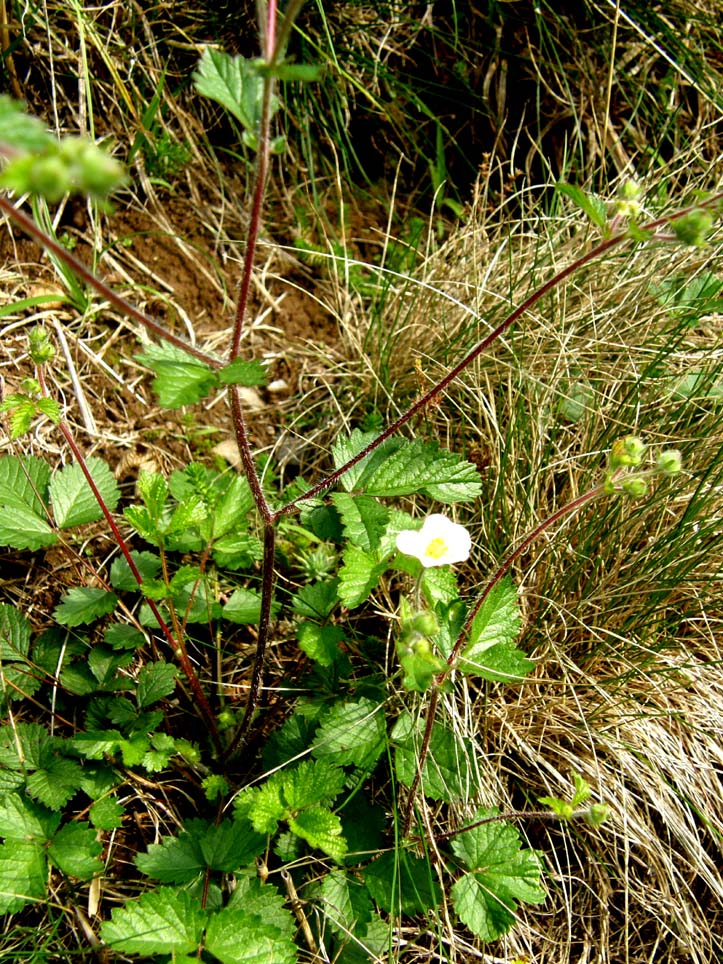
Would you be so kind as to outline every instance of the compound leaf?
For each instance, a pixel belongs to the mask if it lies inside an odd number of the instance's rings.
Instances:
[[[384,570],[384,565],[378,563],[374,557],[356,546],[349,544],[343,552],[343,564],[339,571],[338,596],[343,605],[350,609],[358,606],[367,599],[378,583],[381,574]]]
[[[440,502],[448,504],[473,500],[481,494],[482,485],[477,468],[457,454],[442,449],[435,443],[416,439],[398,446],[371,475],[365,473],[361,482],[367,495],[381,497],[395,497],[423,493]]]
[[[389,511],[375,499],[369,496],[353,496],[346,492],[332,493],[332,500],[341,518],[345,535],[352,544],[365,551],[373,551],[379,547],[380,541],[389,520]]]
[[[138,686],[136,692],[136,698],[139,708],[147,706],[174,692],[177,668],[173,665],[160,660],[153,663],[146,664],[141,670],[138,677]]]
[[[313,848],[321,850],[338,862],[342,862],[347,850],[346,841],[342,834],[342,828],[340,818],[323,807],[311,807],[298,813],[296,817],[290,817],[288,822],[291,830],[298,836],[304,839]]]

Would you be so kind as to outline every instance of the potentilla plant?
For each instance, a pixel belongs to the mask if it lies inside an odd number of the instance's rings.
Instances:
[[[93,566],[86,582],[63,593],[47,628],[35,636],[28,618],[12,606],[0,605],[1,697],[7,720],[0,732],[0,912],[11,913],[45,897],[50,868],[71,882],[116,872],[100,859],[105,845],[125,825],[127,773],[148,777],[175,767],[205,804],[181,829],[132,856],[142,892],[106,913],[97,938],[113,953],[166,961],[295,962],[302,948],[320,960],[378,960],[390,951],[392,929],[404,917],[426,927],[442,906],[482,941],[495,940],[514,926],[519,905],[544,901],[543,854],[525,845],[515,824],[522,818],[603,821],[605,805],[578,776],[567,800],[543,797],[540,809],[510,814],[479,806],[471,741],[449,724],[440,699],[465,679],[520,686],[536,665],[517,644],[523,622],[511,571],[533,542],[599,498],[643,498],[659,479],[681,473],[680,454],[668,449],[650,459],[644,442],[632,434],[615,443],[598,484],[558,509],[519,541],[476,594],[465,585],[463,564],[479,550],[461,519],[483,488],[475,465],[434,442],[401,432],[533,304],[580,267],[626,241],[673,238],[700,244],[710,228],[718,200],[644,224],[636,185],[625,187],[613,212],[569,185],[561,188],[587,211],[602,240],[545,283],[380,434],[356,430],[335,440],[329,474],[276,491],[263,484],[251,445],[240,387],[264,384],[266,367],[240,357],[269,160],[284,144],[271,134],[279,79],[312,83],[315,69],[286,62],[284,52],[300,2],[291,2],[282,18],[274,1],[262,5],[263,54],[254,61],[207,48],[195,74],[196,90],[220,103],[240,125],[244,143],[256,159],[256,179],[238,307],[226,358],[220,360],[186,344],[111,290],[31,218],[10,194],[0,195],[0,208],[87,285],[157,338],[136,357],[150,369],[161,408],[190,406],[214,392],[226,392],[243,465],[242,475],[193,463],[169,476],[141,473],[133,504],[124,507],[110,466],[84,453],[48,383],[55,348],[43,327],[29,332],[29,354],[36,370],[2,401],[14,450],[0,459],[0,545],[31,552],[74,543],[78,527],[102,521],[119,551],[108,567]],[[7,161],[0,182],[7,191],[45,197],[51,204],[71,189],[106,197],[126,176],[113,159],[86,141],[58,141],[6,98],[0,101],[0,138]],[[277,688],[284,722],[271,731],[261,696],[273,626],[290,625],[303,663]],[[235,627],[252,627],[257,645],[242,707],[227,698],[217,673],[228,661]],[[22,439],[39,418],[54,421],[73,457],[62,467],[22,452]],[[382,639],[366,628],[380,585],[398,599],[392,626],[397,661],[388,668]],[[425,817],[427,800],[455,814],[447,831],[433,834]],[[53,706],[53,719],[73,721],[51,729],[26,719],[30,702]],[[304,577],[276,588],[276,570],[287,563]],[[383,806],[372,789],[391,782],[395,797]]]

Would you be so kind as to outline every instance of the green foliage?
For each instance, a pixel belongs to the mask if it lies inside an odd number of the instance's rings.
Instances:
[[[463,875],[452,888],[452,899],[456,912],[471,931],[485,941],[497,939],[514,924],[518,902],[539,903],[544,900],[545,893],[539,882],[543,866],[540,852],[521,849],[519,835],[515,828],[506,823],[493,821],[476,826],[455,836],[452,841],[452,850],[469,872]],[[473,823],[496,815],[497,810],[478,810],[473,819]]]

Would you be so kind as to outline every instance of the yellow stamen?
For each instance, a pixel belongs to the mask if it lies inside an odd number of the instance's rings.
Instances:
[[[437,538],[431,540],[425,550],[425,556],[436,560],[442,558],[449,550],[446,541],[442,538],[437,537]]]

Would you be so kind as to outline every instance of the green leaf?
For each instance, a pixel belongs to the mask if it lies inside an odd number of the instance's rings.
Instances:
[[[234,361],[220,369],[218,373],[219,382],[223,385],[228,385],[232,384],[250,387],[264,385],[268,377],[268,372],[266,366],[258,360],[249,361],[237,358]]]
[[[473,500],[481,495],[482,483],[476,466],[454,453],[442,449],[435,443],[416,439],[404,443],[370,474],[366,472],[359,482],[367,494],[379,497],[394,497],[422,493],[440,502],[447,504]]]
[[[234,623],[255,625],[259,623],[261,608],[261,597],[259,593],[239,586],[232,594],[223,608],[223,617]]]
[[[321,726],[317,732],[312,751],[317,758],[325,759],[339,766],[352,765],[365,769],[370,767],[380,756],[386,745],[386,724],[382,706],[365,697],[356,702],[336,702],[322,718]]]
[[[510,683],[522,681],[535,667],[535,662],[527,657],[525,653],[513,644],[507,643],[500,643],[484,650],[473,659],[466,657],[461,660],[458,669],[467,674],[473,674],[490,681]]]
[[[439,602],[448,605],[459,597],[457,577],[450,567],[430,567],[422,569],[421,578],[421,587],[428,604],[433,610]]]
[[[268,964],[296,964],[297,950],[292,938],[296,929],[295,919],[283,905],[284,901],[272,885],[263,885],[256,879],[241,877],[226,907],[211,917],[206,935],[205,947],[224,964]]]
[[[391,439],[382,443],[368,455],[341,476],[341,481],[346,491],[352,491],[362,486],[362,479],[370,477],[376,469],[380,465],[388,458],[390,454],[402,441],[396,439]],[[358,429],[354,429],[349,437],[340,436],[332,446],[332,451],[335,470],[340,468],[363,450],[377,438],[377,433],[371,432],[362,432]]]
[[[429,910],[438,906],[441,900],[441,892],[432,867],[429,861],[402,850],[387,852],[364,869],[364,878],[370,894],[380,907],[387,912],[396,915],[402,914],[411,916],[425,913]]]
[[[342,828],[340,818],[323,807],[311,807],[298,813],[296,817],[290,817],[288,822],[291,830],[298,836],[305,840],[312,848],[321,850],[338,862],[342,861],[346,853],[347,847],[346,841],[342,834]]]
[[[58,537],[47,521],[25,506],[9,505],[0,500],[0,545],[7,546],[17,549],[28,549],[34,551],[54,544],[58,541]]]
[[[0,603],[0,658],[3,662],[12,661],[25,661],[29,654],[31,631],[30,623],[21,611],[15,607],[5,603]]]
[[[339,586],[338,579],[317,582],[303,587],[293,596],[292,605],[294,613],[299,616],[306,617],[316,620],[322,620],[328,617],[339,602],[338,590]]]
[[[117,597],[114,593],[101,589],[85,587],[75,587],[62,596],[60,604],[56,607],[53,614],[56,621],[61,625],[73,627],[90,623],[114,610],[118,601]]]
[[[60,815],[48,811],[19,793],[11,793],[0,799],[0,836],[14,841],[19,840],[32,840],[44,843],[52,837],[60,821]]]
[[[199,93],[212,99],[220,104],[238,120],[251,137],[249,146],[256,147],[253,138],[260,124],[263,98],[264,81],[259,71],[260,63],[240,56],[232,57],[228,54],[206,46],[197,69],[193,76],[194,84]],[[279,105],[277,97],[273,97],[270,106],[270,117],[275,113]]]
[[[121,827],[125,810],[124,806],[114,797],[108,796],[95,801],[91,806],[89,811],[90,821],[93,827],[99,830],[110,831]]]
[[[51,471],[49,465],[42,459],[30,456],[19,458],[12,455],[0,456],[0,504],[7,507],[25,508],[42,517],[46,517],[44,502],[46,498]]]
[[[340,626],[332,625],[321,626],[313,622],[306,621],[297,624],[297,637],[301,650],[321,666],[326,667],[331,666],[340,655],[339,643],[345,639],[345,632]]]
[[[218,825],[211,824],[200,840],[201,851],[208,867],[215,871],[234,872],[252,863],[266,848],[266,836],[256,832],[247,819],[239,816],[232,821],[226,820]]]
[[[52,810],[60,810],[78,792],[82,770],[80,764],[76,761],[62,757],[55,757],[43,768],[38,769],[28,777],[26,786],[28,794]]]
[[[110,571],[110,582],[114,589],[121,591],[139,591],[139,585],[126,559],[122,556],[118,556],[112,563]],[[144,582],[154,580],[160,571],[161,563],[159,556],[154,553],[146,551],[141,552],[131,551],[131,556]]]
[[[249,483],[243,476],[233,475],[227,483],[222,493],[213,507],[211,536],[216,540],[228,533],[237,534],[236,530],[242,525],[247,515],[254,508],[254,502]],[[246,533],[240,534],[248,538]]]
[[[48,849],[49,860],[64,873],[82,879],[89,879],[103,870],[103,862],[98,858],[103,846],[97,838],[97,831],[84,822],[72,822],[64,825],[55,835]]]
[[[410,692],[426,692],[430,687],[435,676],[446,669],[446,661],[442,659],[433,652],[430,641],[426,637],[418,636],[404,635],[397,641],[397,651],[403,673],[402,685]]]
[[[160,844],[150,844],[146,853],[140,853],[135,856],[135,864],[142,873],[163,883],[186,884],[198,879],[205,870],[207,865],[201,849],[197,833],[190,832],[196,824],[202,824],[204,830],[208,825],[206,821],[192,821],[188,825],[188,830],[180,833],[178,837],[165,837]]]
[[[504,822],[490,822],[472,828],[457,835],[452,841],[452,850],[472,873],[464,876],[452,887],[452,896],[455,908],[462,921],[476,934],[484,940],[493,940],[505,933],[513,925],[518,902],[539,903],[545,899],[545,892],[539,883],[543,865],[540,853],[533,850],[522,850],[519,833],[512,825]],[[477,811],[472,823],[498,814],[496,809]]]
[[[323,760],[304,760],[294,769],[282,771],[278,776],[282,784],[283,798],[289,810],[296,811],[320,803],[327,803],[333,801],[343,788],[347,777],[343,770]]]
[[[136,692],[136,698],[139,708],[145,707],[174,692],[176,683],[177,668],[173,665],[161,660],[144,665],[138,676],[138,684]]]
[[[368,496],[353,496],[347,493],[340,492],[332,494],[332,500],[341,517],[345,535],[352,544],[367,552],[377,549],[389,520],[389,511],[375,499]]]
[[[164,342],[160,345],[148,345],[145,352],[134,357],[156,373],[152,385],[162,407],[172,409],[194,404],[207,396],[219,382],[215,372],[206,364],[177,347]]]
[[[348,545],[343,553],[343,564],[339,571],[338,597],[342,604],[350,609],[357,607],[366,600],[377,585],[380,577],[386,568],[384,564],[379,564],[374,557],[353,545]]]
[[[14,100],[4,93],[0,98],[0,142],[9,146],[15,151],[28,152],[41,152],[56,145],[56,139],[49,133],[41,120],[26,113],[21,102]]]
[[[101,929],[102,939],[112,950],[145,955],[190,953],[198,947],[206,920],[207,915],[199,906],[197,899],[189,893],[175,888],[164,887],[144,894],[136,901],[130,901],[120,908],[112,909],[112,920],[103,922]]]
[[[607,205],[604,199],[590,195],[577,186],[563,182],[559,182],[554,186],[557,192],[570,198],[604,234],[608,235],[607,210]]]
[[[104,638],[107,644],[116,650],[125,649],[136,649],[142,646],[145,642],[145,638],[144,634],[133,626],[121,623],[114,623],[107,627],[105,631]]]
[[[47,868],[43,845],[32,840],[12,839],[0,845],[0,914],[14,913],[30,902],[35,901],[43,903],[47,902]]]
[[[102,517],[103,513],[79,464],[70,464],[54,474],[50,482],[49,488],[55,521],[60,528],[67,528],[95,521]],[[120,495],[117,483],[108,465],[99,458],[88,457],[87,466],[95,484],[108,509],[112,512],[116,508]]]
[[[507,578],[497,583],[489,593],[473,621],[462,655],[461,668],[469,673],[479,672],[475,664],[483,664],[482,654],[500,644],[511,644],[518,637],[521,627],[521,618],[516,590],[511,580]]]
[[[472,748],[468,740],[460,737],[439,723],[434,723],[422,774],[421,789],[426,796],[432,799],[452,802],[470,795],[470,761],[473,755]],[[399,717],[390,737],[395,744],[395,770],[398,779],[407,786],[411,786],[416,777],[424,727],[423,720],[413,721],[411,715],[405,712]]]
[[[372,918],[372,904],[368,890],[357,877],[339,870],[332,870],[323,880],[320,892],[325,916],[334,932],[344,940],[349,934],[356,934]]]

